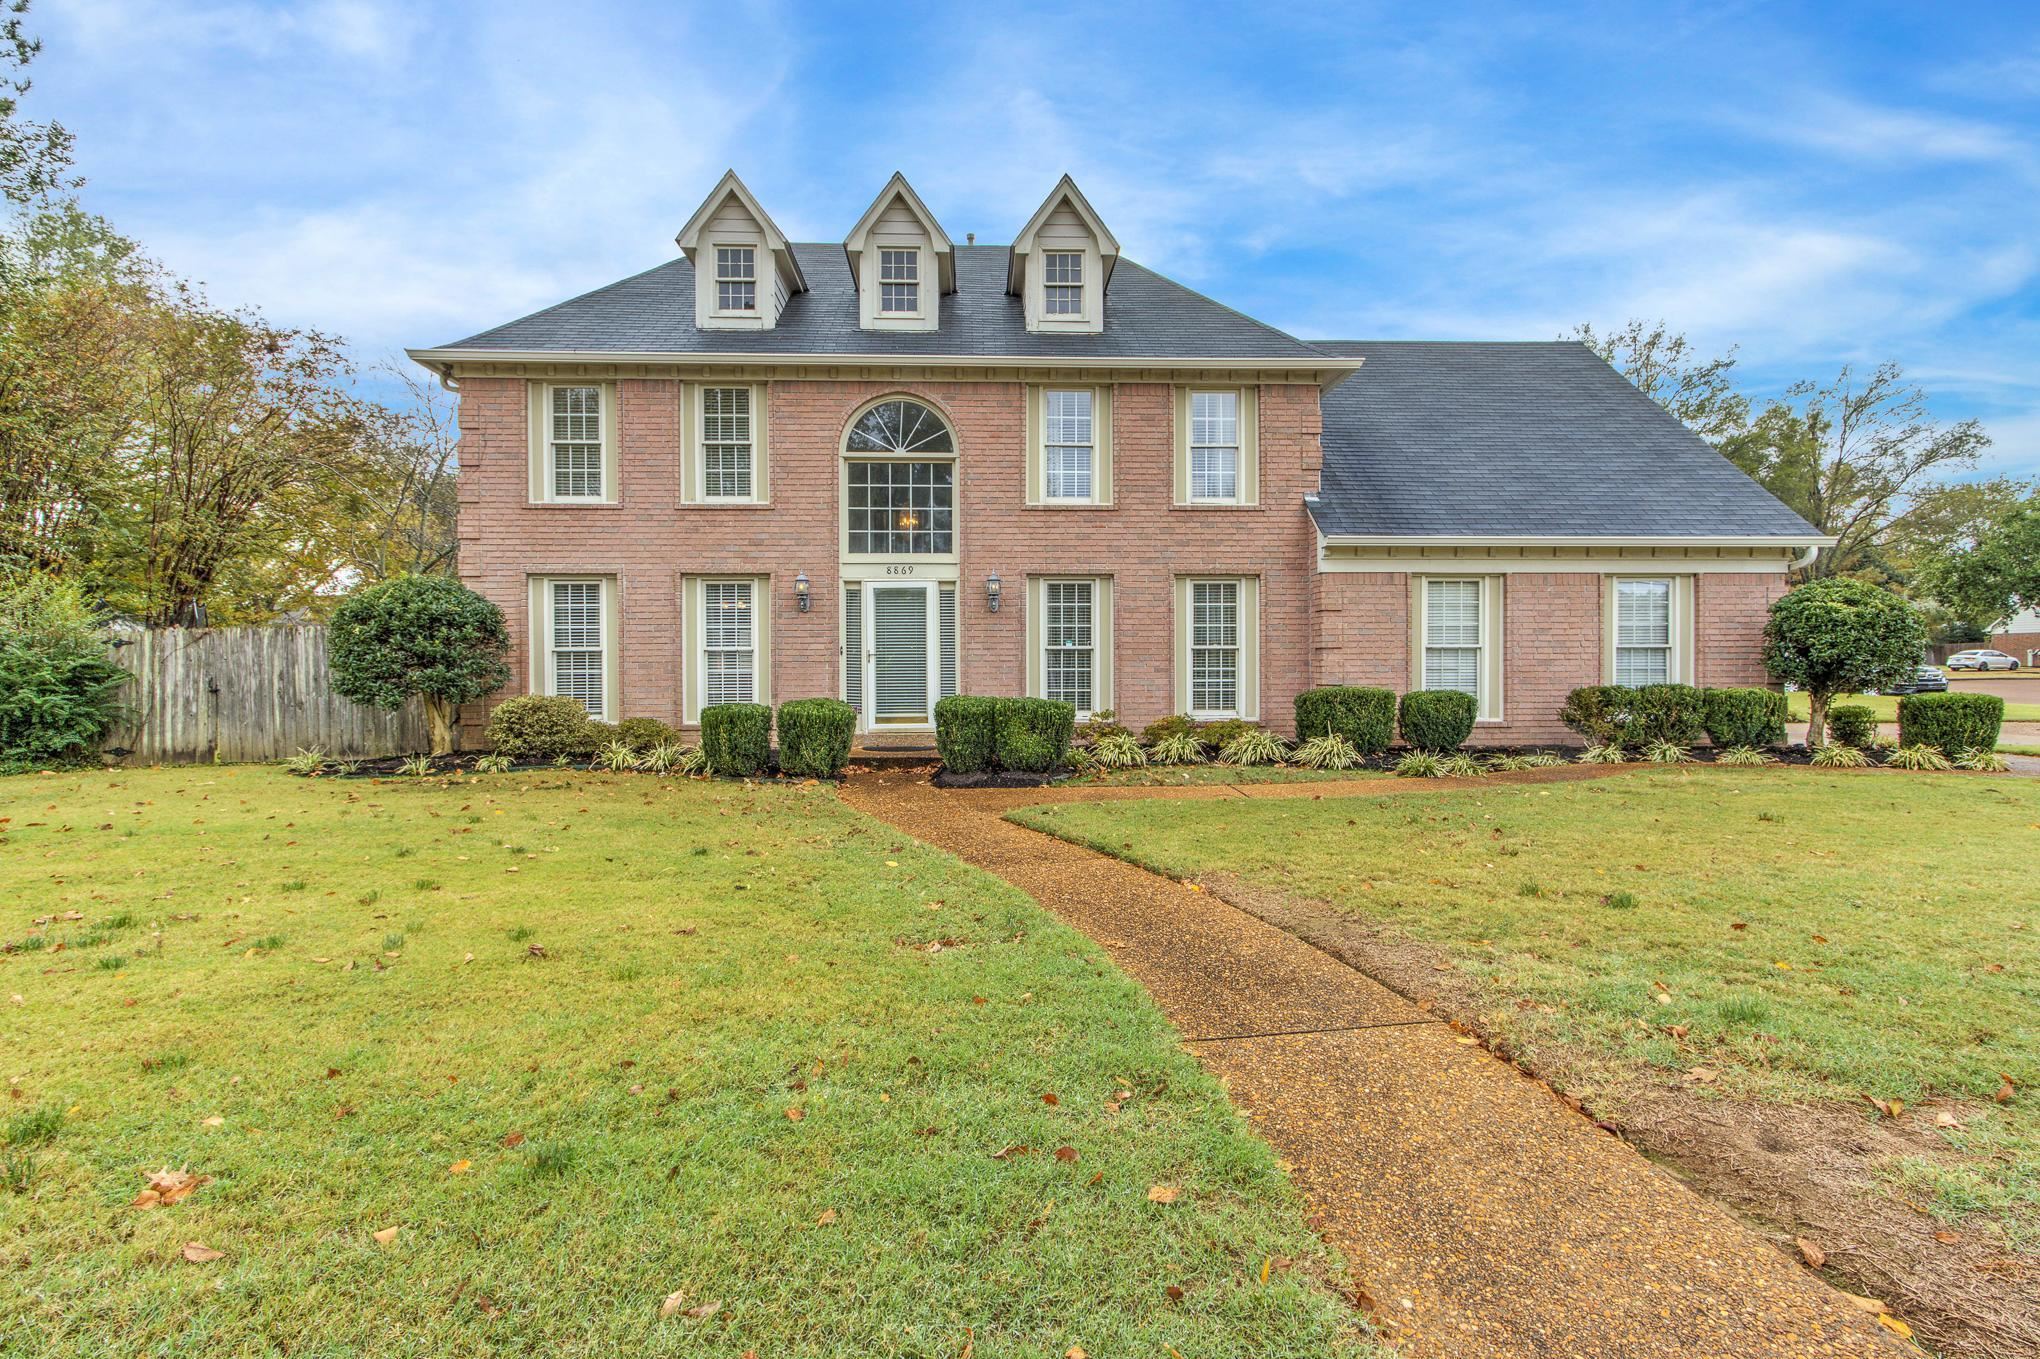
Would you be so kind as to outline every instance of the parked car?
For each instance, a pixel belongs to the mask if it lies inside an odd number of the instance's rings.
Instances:
[[[1888,695],[1901,695],[1926,692],[1947,692],[1949,685],[1943,670],[1931,665],[1919,665],[1910,680],[1886,687],[1882,692]]]
[[[1966,669],[1983,671],[1996,670],[2017,670],[2021,663],[2009,654],[1994,649],[1972,649],[1957,653],[1946,660],[1946,668],[1961,670]]]

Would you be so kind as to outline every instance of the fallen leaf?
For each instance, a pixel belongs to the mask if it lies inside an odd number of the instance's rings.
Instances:
[[[785,1116],[789,1121],[796,1122],[802,1121],[805,1116],[804,1111],[797,1107],[790,1107],[785,1110]]]
[[[823,1211],[817,1218],[818,1225],[832,1225],[837,1221],[838,1217],[837,1211],[832,1208]]]
[[[1960,1242],[1961,1238],[1960,1234],[1946,1229],[1934,1231],[1933,1240],[1943,1244],[1955,1244]]]
[[[526,1137],[519,1131],[511,1131],[502,1138],[500,1145],[506,1148],[514,1148],[522,1144]]]
[[[1044,1104],[1052,1107],[1060,1105],[1059,1097],[1053,1092],[1043,1093],[1041,1099]]]
[[[1848,1298],[1852,1304],[1865,1311],[1874,1314],[1882,1314],[1888,1311],[1887,1304],[1881,1300],[1876,1298],[1844,1292],[1844,1296]]]
[[[187,1171],[164,1169],[148,1174],[148,1184],[131,1203],[132,1207],[147,1208],[172,1205],[187,1197],[203,1184],[210,1182],[211,1177],[194,1175]]]
[[[372,1233],[373,1238],[378,1245],[390,1245],[397,1237],[401,1228],[397,1226],[391,1226]]]
[[[1876,1319],[1880,1325],[1894,1332],[1902,1338],[1910,1338],[1912,1334],[1909,1325],[1897,1317],[1887,1314],[1879,1314]]]
[[[191,1263],[205,1263],[225,1258],[225,1252],[214,1249],[196,1241],[188,1241],[183,1245],[181,1253],[184,1260]]]
[[[722,1307],[722,1302],[716,1300],[683,1309],[681,1315],[694,1319],[703,1319],[718,1313]]]
[[[668,1320],[678,1312],[685,1297],[684,1290],[676,1290],[667,1296],[662,1302],[659,1309],[659,1318]]]
[[[1170,1301],[1181,1301],[1185,1295],[1185,1291],[1182,1287],[1173,1284],[1166,1287],[1165,1294]]]
[[[1088,1359],[1087,1352],[1079,1345],[1073,1345],[1065,1352],[1064,1359]]]
[[[1147,1199],[1151,1202],[1164,1204],[1173,1203],[1178,1197],[1180,1193],[1180,1188],[1175,1186],[1157,1184],[1151,1186],[1147,1193]]]
[[[1033,1149],[1029,1146],[1022,1144],[1011,1144],[992,1154],[991,1159],[1003,1161],[1031,1153]]]
[[[221,1116],[215,1115],[202,1120],[202,1126],[211,1127],[218,1127],[223,1126],[225,1119]]]
[[[1718,1070],[1703,1065],[1690,1068],[1686,1073],[1686,1079],[1689,1083],[1704,1084],[1711,1083],[1718,1079],[1719,1074]]]
[[[1827,1260],[1827,1254],[1820,1246],[1804,1237],[1795,1238],[1795,1243],[1807,1266],[1812,1269],[1817,1270],[1824,1268]]]
[[[467,1174],[471,1169],[472,1163],[469,1159],[462,1159],[455,1162],[450,1166],[449,1173],[455,1175]]]
[[[1260,1271],[1259,1281],[1264,1287],[1268,1282],[1272,1265],[1272,1257],[1264,1257],[1264,1261]]]
[[[548,957],[547,952],[544,946],[539,944],[534,943],[527,946],[527,955],[531,957],[542,959]]]
[[[1866,1094],[1861,1096],[1877,1110],[1880,1115],[1887,1118],[1897,1118],[1904,1108],[1903,1102],[1899,1100],[1886,1101]]]
[[[1965,1126],[1957,1115],[1951,1111],[1943,1109],[1937,1112],[1935,1118],[1935,1125],[1940,1128],[1959,1130],[1963,1130]]]
[[[2001,1104],[2007,1103],[2013,1098],[2014,1090],[2014,1082],[2008,1074],[2000,1073],[2002,1084],[1998,1091],[1993,1095],[1994,1102]]]
[[[1076,1162],[1079,1158],[1079,1153],[1071,1146],[1065,1145],[1057,1148],[1054,1153],[1055,1159],[1061,1162]]]

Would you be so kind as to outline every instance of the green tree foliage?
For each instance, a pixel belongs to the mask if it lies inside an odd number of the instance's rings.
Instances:
[[[24,71],[41,50],[41,41],[28,36],[24,22],[31,0],[7,0],[0,12],[0,70],[0,196],[16,204],[28,203],[70,183],[73,136],[58,123],[29,121],[20,116],[20,101],[32,87]]]
[[[77,584],[45,573],[0,569],[0,770],[76,760],[95,751],[121,713],[117,694],[128,674],[108,658],[107,649]]]
[[[1764,661],[1772,677],[1807,691],[1810,708],[1808,746],[1823,744],[1827,708],[1834,695],[1877,689],[1907,679],[1922,659],[1927,641],[1926,627],[1918,610],[1908,602],[1867,582],[1845,577],[1812,581],[1791,591],[1773,604],[1765,632]]]
[[[1731,375],[1736,363],[1735,351],[1709,359],[1700,357],[1684,335],[1672,332],[1664,321],[1650,322],[1633,319],[1617,329],[1598,335],[1590,324],[1581,324],[1570,337],[1583,343],[1623,373],[1641,392],[1667,409],[1701,437],[1718,444],[1746,426],[1751,402],[1734,388]]]
[[[452,751],[452,708],[495,691],[510,677],[505,659],[510,644],[503,614],[495,604],[447,577],[405,576],[365,588],[350,596],[334,613],[327,642],[334,689],[354,702],[395,710],[415,694],[425,700],[434,755]]]
[[[2025,608],[2040,607],[2040,497],[2034,497],[1981,529],[1969,542],[1953,544],[1923,563],[1916,580],[1922,589],[1978,630],[1997,625]]]

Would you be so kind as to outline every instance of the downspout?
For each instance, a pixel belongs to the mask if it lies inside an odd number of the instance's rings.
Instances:
[[[1788,563],[1788,571],[1798,571],[1806,569],[1814,562],[1821,550],[1821,544],[1813,544],[1806,548],[1804,552]]]
[[[460,394],[460,388],[458,380],[453,377],[450,364],[439,369],[436,374],[439,385],[445,390],[456,395]]]

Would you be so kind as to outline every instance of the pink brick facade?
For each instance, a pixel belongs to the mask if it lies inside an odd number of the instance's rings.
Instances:
[[[1318,572],[1316,535],[1302,498],[1318,488],[1320,403],[1315,385],[1284,383],[1259,388],[1259,505],[1247,509],[1174,506],[1174,390],[1165,380],[1113,385],[1111,505],[1050,509],[1026,504],[1025,385],[1009,381],[778,380],[768,383],[768,505],[682,506],[679,380],[623,377],[615,383],[620,483],[616,505],[529,504],[527,385],[521,377],[461,378],[461,570],[464,581],[502,606],[514,637],[510,695],[529,687],[528,578],[589,573],[617,580],[619,714],[680,722],[686,646],[681,607],[683,577],[702,574],[763,576],[770,592],[770,702],[842,693],[839,474],[843,436],[852,416],[872,398],[899,393],[928,403],[951,422],[957,446],[959,680],[965,693],[1025,691],[1027,578],[1051,573],[1113,578],[1112,706],[1134,725],[1176,711],[1174,579],[1188,574],[1258,577],[1260,718],[1288,732],[1295,693],[1315,683],[1353,683],[1412,688],[1411,576],[1404,571]],[[1503,582],[1503,719],[1477,730],[1476,745],[1571,740],[1555,716],[1568,688],[1602,680],[1604,575],[1594,571],[1513,572]],[[1696,574],[1693,677],[1701,684],[1763,684],[1759,638],[1766,608],[1784,588],[1783,574]],[[811,580],[812,612],[795,610],[792,580],[801,571]],[[987,609],[984,581],[996,572],[1006,585],[1003,609]],[[484,704],[463,713],[466,744],[479,745]]]

